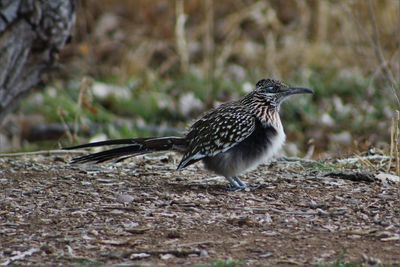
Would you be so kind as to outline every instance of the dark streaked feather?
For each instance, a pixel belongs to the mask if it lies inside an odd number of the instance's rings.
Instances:
[[[121,139],[97,142],[65,148],[66,149],[86,148],[113,145],[129,145],[127,146],[119,147],[95,153],[79,157],[73,159],[71,163],[83,163],[92,162],[99,163],[111,160],[122,161],[130,157],[159,151],[173,150],[174,151],[186,151],[186,139],[179,137],[160,137],[162,138],[153,137],[149,138],[125,139]]]
[[[141,145],[130,145],[132,146],[128,146],[116,148],[91,154],[72,159],[72,163],[83,163],[92,162],[99,163],[129,155],[138,155],[143,154],[149,152],[147,150],[143,150]]]
[[[254,131],[255,125],[255,117],[244,106],[238,106],[233,103],[229,105],[223,105],[211,112],[207,114],[193,125],[187,135],[188,143],[188,149],[182,159],[177,169],[181,169],[206,157],[211,157],[228,150],[239,143],[250,135]]]
[[[135,139],[129,138],[131,139],[119,139],[102,141],[89,143],[87,144],[83,144],[75,146],[63,148],[64,149],[68,150],[73,149],[86,148],[103,146],[112,145],[132,144],[136,143],[140,143],[146,139],[147,138],[139,138]]]

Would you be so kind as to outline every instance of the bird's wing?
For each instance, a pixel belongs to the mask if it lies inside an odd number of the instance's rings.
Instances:
[[[184,155],[178,167],[178,170],[183,168],[205,157],[210,157],[226,151],[239,143],[250,135],[254,131],[256,123],[255,117],[245,109],[237,106],[234,107],[231,106],[227,107],[223,107],[207,114],[191,126],[186,138],[189,142],[187,151]]]

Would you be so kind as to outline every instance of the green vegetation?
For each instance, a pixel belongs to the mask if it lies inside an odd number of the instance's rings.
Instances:
[[[64,123],[70,126],[72,133],[75,127],[91,130],[77,135],[82,137],[105,133],[110,138],[119,138],[152,134],[160,134],[150,126],[155,125],[176,129],[172,133],[183,131],[190,120],[194,119],[203,112],[222,102],[238,99],[245,94],[243,90],[244,84],[253,85],[256,81],[249,78],[240,83],[224,80],[212,83],[212,88],[206,78],[192,74],[173,78],[161,78],[151,81],[145,78],[136,77],[131,79],[135,81],[135,87],[129,84],[117,84],[101,84],[111,90],[122,90],[123,94],[117,91],[109,93],[108,97],[99,96],[96,87],[100,83],[95,80],[94,85],[83,92],[78,82],[68,83],[67,87],[57,83],[45,88],[44,93],[32,95],[22,102],[19,112],[26,114],[40,114],[49,123]],[[316,92],[314,97],[295,97],[282,106],[282,117],[289,138],[305,146],[308,139],[312,138],[316,139],[318,151],[339,151],[344,146],[352,146],[353,140],[346,140],[341,143],[331,139],[330,135],[345,131],[361,139],[369,138],[371,133],[384,121],[390,122],[387,111],[384,107],[390,106],[390,100],[381,91],[373,90],[373,94],[366,99],[365,92],[367,86],[367,79],[356,76],[348,77],[341,77],[339,73],[331,71],[319,73],[315,71],[306,82],[287,82],[291,84],[299,84],[313,88]],[[389,140],[389,130],[382,125],[380,136]],[[192,95],[186,104],[189,108],[184,109],[183,97],[188,94]],[[317,128],[317,135],[313,135],[307,130]],[[82,95],[86,102],[79,106],[79,99]],[[323,115],[328,121],[320,121]],[[304,147],[299,148],[304,151]]]
[[[243,266],[243,262],[238,260],[230,259],[226,260],[218,260],[214,262],[207,264],[194,265],[197,267],[238,267]]]
[[[70,260],[73,266],[78,267],[97,267],[104,266],[104,263],[96,260],[94,260],[83,258],[75,258]]]
[[[355,262],[347,262],[341,259],[338,260],[332,263],[326,263],[318,264],[317,267],[362,267],[363,265],[363,264]]]
[[[317,161],[313,162],[304,162],[302,165],[303,167],[308,169],[310,171],[316,171],[320,173],[334,172],[339,171],[343,169],[343,166],[339,165],[340,164],[325,163],[321,161]]]
[[[351,261],[348,262],[342,259],[339,259],[332,263],[322,263],[315,266],[318,267],[361,267],[366,266],[385,267],[390,267],[393,265],[384,264],[380,264],[366,265],[359,262]]]

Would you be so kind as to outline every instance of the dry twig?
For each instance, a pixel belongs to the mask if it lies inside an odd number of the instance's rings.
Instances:
[[[41,155],[45,155],[47,156],[52,155],[56,155],[75,154],[82,154],[87,153],[87,151],[81,150],[75,150],[71,151],[67,150],[39,150],[41,151],[24,152],[10,153],[6,153],[0,154],[0,158],[3,157],[19,157],[26,156]]]

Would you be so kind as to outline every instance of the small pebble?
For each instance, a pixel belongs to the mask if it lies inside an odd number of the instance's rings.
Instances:
[[[168,260],[176,257],[172,254],[161,254],[160,257],[162,260]]]
[[[200,252],[199,256],[202,257],[208,257],[209,255],[207,251],[205,250],[200,250]]]
[[[134,253],[130,255],[130,259],[140,259],[150,257],[150,254],[146,253]]]
[[[129,204],[133,202],[134,201],[134,197],[130,196],[132,195],[125,194],[122,194],[118,195],[116,200],[121,203],[125,204]]]

